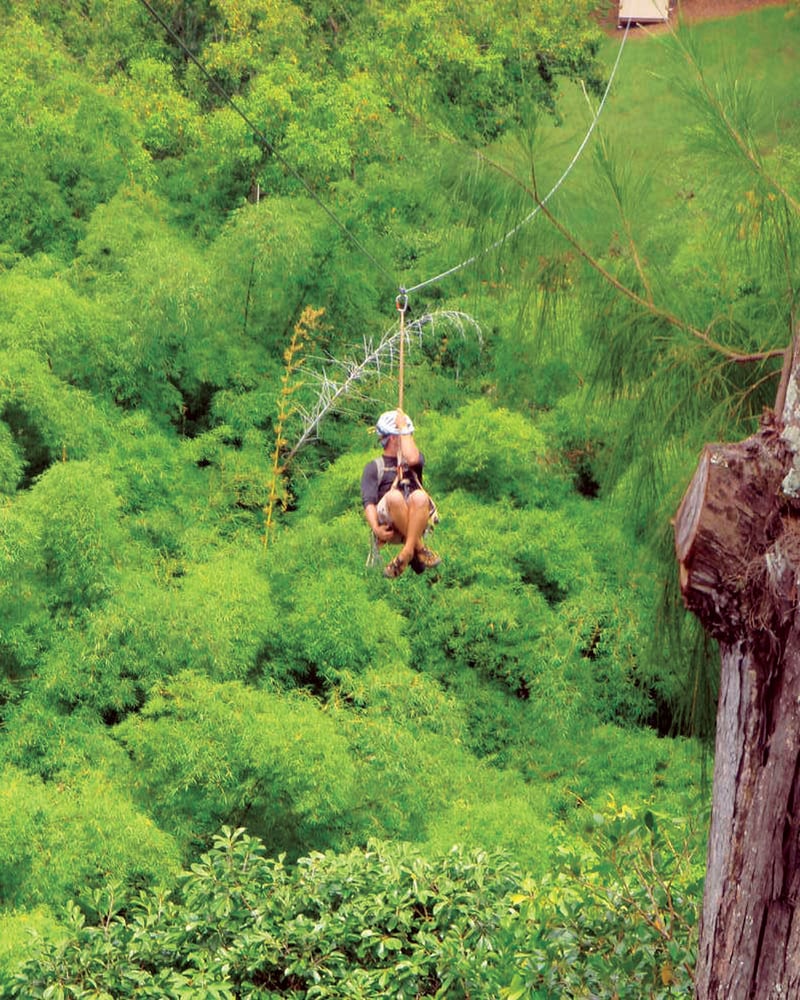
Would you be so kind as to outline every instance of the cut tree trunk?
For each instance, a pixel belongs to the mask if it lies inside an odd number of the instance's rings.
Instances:
[[[758,433],[738,444],[707,445],[675,519],[675,540],[684,602],[720,645],[721,661],[712,809],[695,987],[697,1000],[797,1000],[800,996],[800,868],[800,611],[797,598],[800,573],[800,460],[797,380],[795,376],[781,422],[767,414]]]

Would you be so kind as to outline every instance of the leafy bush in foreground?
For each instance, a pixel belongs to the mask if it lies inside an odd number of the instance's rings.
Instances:
[[[662,1000],[692,997],[696,939],[696,916],[702,893],[703,869],[693,829],[658,818],[648,811],[640,818],[626,807],[616,808],[612,802],[605,814],[594,816],[596,827],[591,851],[563,850],[560,870],[542,884],[525,878],[522,891],[511,895],[518,919],[513,926],[516,951],[512,982],[500,992],[503,1000],[544,1000],[552,997],[621,1000]]]
[[[241,830],[223,829],[211,848],[183,877],[177,893],[142,892],[134,899],[117,898],[111,891],[96,894],[97,922],[91,924],[73,903],[62,938],[46,942],[0,985],[0,998],[172,998],[360,1000],[391,996],[397,1000],[489,998],[540,1000],[553,997],[663,1000],[691,996],[694,914],[699,888],[691,837],[648,813],[641,821],[625,808],[599,818],[594,856],[565,854],[563,869],[538,886],[504,855],[454,849],[435,860],[426,859],[407,847],[374,845],[342,855],[314,853],[289,869],[282,859],[266,859],[262,844]]]
[[[209,852],[184,876],[179,902],[151,893],[126,902],[108,894],[99,923],[90,926],[76,906],[69,908],[67,932],[61,941],[43,946],[39,955],[26,963],[0,993],[4,997],[70,997],[245,998],[268,997],[343,998],[489,995],[496,960],[494,940],[506,916],[506,894],[521,876],[506,859],[479,854],[469,858],[456,849],[437,862],[429,862],[401,848],[371,848],[346,855],[313,854],[291,871],[279,860],[264,858],[262,845],[239,830],[224,829]]]

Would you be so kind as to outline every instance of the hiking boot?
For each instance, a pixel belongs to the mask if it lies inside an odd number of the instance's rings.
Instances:
[[[403,574],[407,564],[399,554],[393,558],[385,568],[383,572],[384,577],[389,578],[397,578]]]
[[[438,566],[442,561],[440,556],[432,550],[431,550],[424,545],[415,551],[414,556],[411,562],[412,567],[416,573],[421,573],[428,569]]]
[[[416,553],[411,559],[409,564],[413,570],[417,574],[421,574],[425,572],[426,567],[425,563],[418,558]]]

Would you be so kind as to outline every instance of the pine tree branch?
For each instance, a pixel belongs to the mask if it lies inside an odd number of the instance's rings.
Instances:
[[[776,229],[779,235],[779,239],[785,273],[790,305],[789,314],[789,326],[790,332],[793,338],[796,330],[796,292],[794,281],[790,243],[791,218],[787,214],[785,230],[779,223],[775,214],[774,206],[770,208],[770,213],[773,217]],[[788,208],[784,202],[783,209]]]
[[[581,258],[622,295],[655,317],[701,341],[706,347],[720,354],[728,361],[735,364],[748,364],[783,356],[785,348],[778,348],[759,352],[743,353],[728,348],[711,338],[708,333],[683,320],[679,317],[649,301],[623,283],[597,260],[562,223],[558,220],[539,196],[534,184],[533,190],[504,167],[488,158],[482,152],[476,152],[478,158],[492,168],[506,176],[528,193],[551,224],[572,247]]]
[[[619,216],[638,275],[647,294],[647,301],[654,306],[654,298],[651,286],[638,251],[638,247],[634,238],[632,227],[621,197],[619,188],[613,173],[608,145],[599,127],[596,131],[598,143],[603,156],[603,164],[607,177],[607,182]],[[589,96],[583,81],[580,81],[584,97],[593,116],[596,111],[592,108]]]
[[[785,201],[796,213],[800,214],[800,203],[771,175],[767,173],[762,162],[756,155],[741,133],[732,122],[723,105],[707,82],[702,69],[686,45],[682,44],[673,27],[672,34],[685,60],[692,70],[699,84],[703,95],[711,108],[723,125],[728,136],[756,174],[764,179]]]

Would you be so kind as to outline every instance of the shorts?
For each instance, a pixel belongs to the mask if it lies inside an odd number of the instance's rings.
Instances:
[[[379,501],[376,507],[378,518],[378,523],[386,526],[394,527],[390,514],[388,510],[387,499],[390,491],[387,492]],[[429,508],[429,518],[433,524],[438,523],[438,516],[436,507],[432,500],[428,496]]]
[[[378,516],[378,523],[383,525],[394,526],[388,511],[387,503],[388,491],[379,501],[376,508]]]

